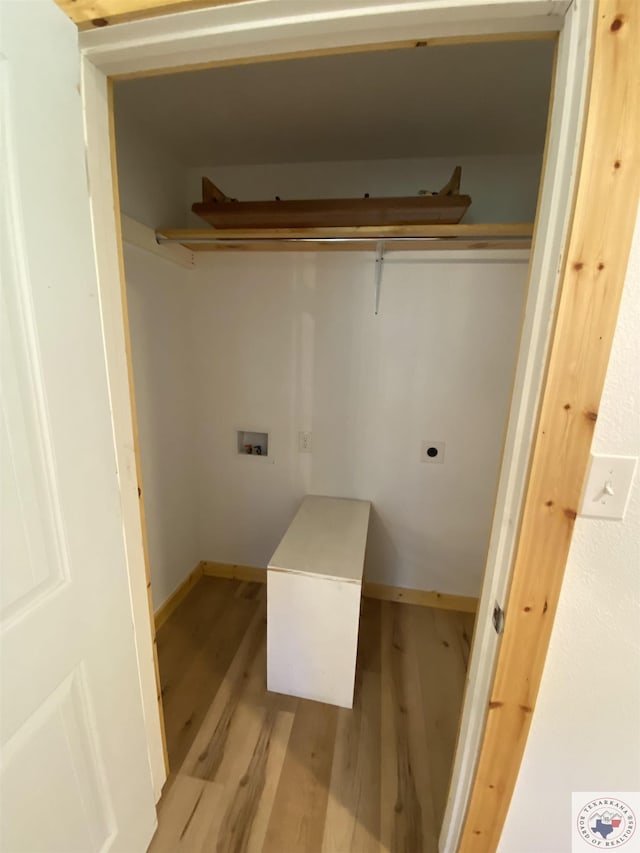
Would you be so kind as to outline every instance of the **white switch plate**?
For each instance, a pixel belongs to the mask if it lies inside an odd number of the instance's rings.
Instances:
[[[622,520],[625,512],[634,476],[637,461],[636,457],[608,456],[592,455],[590,468],[585,487],[580,514],[585,517]]]

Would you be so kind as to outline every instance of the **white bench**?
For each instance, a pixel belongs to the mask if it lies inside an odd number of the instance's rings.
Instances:
[[[362,579],[370,506],[367,501],[316,496],[306,496],[268,565],[267,662],[267,685],[269,690],[350,708],[353,702]]]

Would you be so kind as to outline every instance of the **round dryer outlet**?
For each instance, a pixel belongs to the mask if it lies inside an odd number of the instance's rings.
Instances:
[[[438,441],[422,441],[421,445],[420,460],[421,462],[442,464],[444,462],[446,442]]]

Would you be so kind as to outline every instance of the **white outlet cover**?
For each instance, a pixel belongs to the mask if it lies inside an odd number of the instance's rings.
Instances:
[[[424,463],[431,463],[442,464],[445,460],[445,453],[446,443],[441,441],[422,441],[421,444],[420,457],[420,461]]]
[[[309,430],[301,430],[298,434],[298,451],[301,453],[312,453],[312,432]]]
[[[633,457],[592,455],[590,468],[585,486],[580,513],[584,517],[619,520],[623,520],[630,493],[638,458]]]

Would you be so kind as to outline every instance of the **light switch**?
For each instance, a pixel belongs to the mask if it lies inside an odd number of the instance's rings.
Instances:
[[[633,480],[637,461],[636,457],[608,456],[592,455],[590,469],[585,487],[580,514],[585,517],[622,520],[623,519]]]

